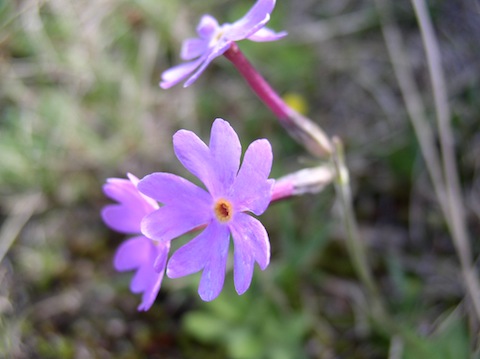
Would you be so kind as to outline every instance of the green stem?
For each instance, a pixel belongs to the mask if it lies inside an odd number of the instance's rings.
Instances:
[[[366,310],[369,310],[374,323],[379,324],[391,334],[396,333],[404,332],[395,322],[389,314],[383,301],[379,290],[374,280],[371,268],[368,261],[367,249],[359,234],[356,218],[353,207],[352,197],[348,169],[345,163],[345,159],[343,145],[339,138],[335,137],[331,140],[334,147],[332,159],[336,172],[335,186],[341,210],[342,219],[346,234],[346,239],[347,249],[356,273],[366,289],[369,306]]]
[[[353,208],[351,191],[349,179],[349,173],[345,163],[343,146],[339,138],[334,138],[332,141],[335,148],[332,158],[337,173],[335,183],[338,198],[341,206],[342,218],[346,232],[347,248],[352,259],[353,265],[361,280],[366,287],[371,297],[375,298],[379,297],[379,291],[374,281],[367,257],[367,252],[364,244],[359,235],[357,224]]]

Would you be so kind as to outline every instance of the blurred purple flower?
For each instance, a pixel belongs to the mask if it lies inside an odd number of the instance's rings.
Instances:
[[[136,189],[139,179],[132,174],[128,174],[129,179],[109,178],[103,188],[104,193],[119,204],[106,205],[102,212],[102,218],[107,225],[118,232],[138,235],[127,240],[120,245],[116,252],[114,260],[114,267],[119,271],[137,270],[131,282],[130,288],[133,293],[143,293],[142,301],[137,310],[146,311],[151,307],[159,291],[163,277],[170,245],[166,242],[155,242],[141,234],[140,225],[143,217],[159,208],[158,203],[142,194]],[[154,262],[156,265],[154,270]]]
[[[255,140],[247,149],[240,169],[241,146],[238,136],[227,121],[216,119],[212,126],[209,147],[192,132],[185,130],[178,131],[173,137],[174,149],[177,157],[186,168],[203,182],[208,192],[183,178],[169,173],[154,173],[147,176],[139,182],[138,189],[144,194],[164,204],[164,206],[149,214],[142,220],[142,232],[151,238],[166,243],[198,227],[206,227],[199,235],[176,251],[167,264],[167,275],[171,278],[181,277],[203,270],[198,291],[201,298],[206,301],[212,300],[219,295],[224,282],[230,237],[232,234],[234,245],[234,280],[236,291],[240,294],[244,293],[250,285],[253,275],[254,263],[257,262],[262,270],[268,266],[270,257],[270,246],[267,232],[259,221],[244,212],[251,212],[257,215],[262,214],[270,203],[274,181],[268,178],[272,164],[272,152],[270,144],[266,139]]]
[[[166,71],[162,75],[162,80],[160,84],[162,88],[167,89],[175,85],[194,72],[192,76],[185,82],[184,87],[191,85],[200,75],[212,60],[227,51],[231,44],[236,41],[247,39],[258,42],[275,41],[287,35],[285,31],[277,33],[263,26],[270,20],[270,15],[275,5],[275,0],[258,0],[245,16],[232,24],[226,23],[220,26],[216,19],[209,15],[203,15],[197,28],[198,37],[186,39],[182,44],[181,55],[182,60],[188,61],[193,60],[176,66]]]

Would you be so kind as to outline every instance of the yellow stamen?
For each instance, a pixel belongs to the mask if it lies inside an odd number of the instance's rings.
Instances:
[[[227,222],[232,219],[233,213],[233,207],[231,203],[227,200],[222,198],[218,200],[217,200],[214,207],[214,211],[217,218],[220,222]]]

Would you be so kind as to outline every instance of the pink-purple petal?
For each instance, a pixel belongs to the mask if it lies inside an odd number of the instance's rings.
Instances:
[[[156,245],[149,239],[143,236],[139,236],[130,239],[121,244],[115,255],[114,262],[115,268],[120,271],[137,270],[130,284],[130,290],[134,293],[143,293],[141,302],[137,310],[148,310],[153,303],[159,291],[164,274],[165,262],[161,271],[156,272],[153,267],[154,259],[162,256],[166,258],[169,250],[169,244],[160,243]]]
[[[103,221],[111,228],[119,232],[129,234],[133,234],[140,233],[140,223],[145,214],[140,211],[136,211],[131,209],[127,206],[120,204],[115,205],[108,205],[103,208],[101,214]]]
[[[270,19],[270,15],[267,14],[264,19],[260,22],[250,27],[244,26],[236,26],[234,24],[225,32],[224,36],[233,42],[242,40],[247,39],[262,28]]]
[[[160,88],[167,89],[175,85],[184,79],[189,75],[205,60],[203,56],[198,59],[193,61],[180,64],[169,69],[163,72],[161,77]]]
[[[138,311],[146,311],[150,309],[154,302],[159,292],[164,275],[164,271],[158,273],[156,272],[152,273],[149,281],[148,285],[144,291],[142,297],[142,301],[137,308]]]
[[[270,245],[268,235],[265,228],[260,221],[250,215],[243,213],[238,213],[235,217],[233,221],[229,226],[234,241],[235,251],[243,251],[249,253],[252,257],[259,265],[263,271],[268,266],[270,259]],[[246,254],[241,256],[245,258]]]
[[[248,11],[246,15],[239,20],[233,23],[231,27],[225,35],[227,37],[232,41],[238,41],[246,38],[250,36],[262,28],[270,19],[270,15],[275,5],[275,0],[258,0],[254,6]]]
[[[148,287],[148,283],[150,279],[151,269],[153,269],[153,263],[149,261],[150,267],[151,265],[150,271],[149,268],[145,265],[139,266],[131,281],[130,285],[130,289],[132,293],[141,293]]]
[[[138,190],[138,184],[140,180],[139,178],[130,173],[126,173],[128,178],[135,188],[143,202],[144,203],[146,212],[148,213],[155,209],[159,207],[158,203],[153,199],[140,193]]]
[[[274,181],[268,179],[272,166],[273,156],[270,143],[265,139],[255,140],[247,149],[244,158],[244,159],[235,182],[233,196],[236,200],[236,205],[239,210],[244,211],[250,211],[257,215],[263,214],[270,202]]]
[[[108,205],[102,210],[102,217],[105,223],[111,228],[123,233],[139,233],[139,227],[142,217],[159,206],[155,202],[142,195],[135,186],[138,180],[135,176],[129,174],[130,180],[117,178],[109,178],[103,188],[104,193],[110,198],[120,203]]]
[[[170,173],[158,172],[146,176],[138,183],[138,190],[147,196],[156,200],[165,205],[178,205],[183,203],[193,207],[203,208],[211,204],[211,195],[201,188],[187,180],[179,176]]]
[[[184,167],[199,179],[200,179],[209,191],[218,185],[216,177],[213,174],[213,163],[210,151],[208,147],[197,135],[190,131],[184,130],[180,130],[175,133],[173,137],[173,143],[175,154]]]
[[[167,267],[167,276],[171,278],[176,278],[181,277],[195,273],[204,268],[212,252],[211,242],[217,234],[218,230],[215,224],[211,223],[197,236],[174,252],[169,261]]]
[[[180,57],[184,60],[188,61],[200,56],[207,50],[208,46],[208,41],[203,39],[195,38],[190,38],[183,41]]]
[[[145,276],[144,287],[141,291],[143,291],[142,301],[137,309],[145,311],[149,309],[155,300],[159,292],[165,271],[166,261],[170,247],[170,243],[153,243],[153,241],[149,240],[150,250],[148,261],[144,262],[141,269],[145,268],[142,274]],[[152,265],[153,261],[159,258],[164,258],[163,267],[154,269]]]
[[[240,248],[245,244],[243,243],[239,244],[238,242],[235,242],[234,259],[234,283],[236,291],[240,295],[244,293],[249,287],[251,283],[253,275],[254,267],[255,262],[253,257],[248,248]]]
[[[210,15],[206,14],[208,15],[203,15],[197,27],[197,33],[201,38],[210,40],[210,39],[215,33],[219,27],[219,25],[216,19]]]
[[[221,56],[224,52],[228,50],[232,43],[233,42],[221,39],[215,46],[215,47],[209,50],[209,52],[205,52],[204,56],[206,57],[202,64],[195,71],[193,75],[185,82],[184,87],[187,87],[194,83],[203,72],[210,63],[214,59],[219,56]]]
[[[270,29],[265,27],[264,27],[259,30],[248,37],[249,40],[257,42],[263,42],[276,41],[284,37],[288,34],[286,31],[282,31],[277,33]]]
[[[139,267],[143,263],[148,260],[150,248],[149,239],[143,236],[137,236],[129,239],[125,241],[118,247],[114,257],[114,268],[118,271],[127,271],[132,270]]]
[[[160,241],[169,241],[182,235],[198,227],[209,223],[213,214],[210,206],[195,207],[189,203],[183,203],[177,206],[169,205],[162,207],[146,216],[142,221],[141,225],[142,233],[148,237]]]
[[[223,184],[223,192],[228,191],[234,182],[239,169],[241,153],[241,144],[237,134],[228,122],[217,117],[212,126],[209,145],[212,156],[215,163],[216,175],[219,180],[219,182]],[[216,197],[217,193],[212,193],[212,196]]]
[[[143,292],[142,301],[137,309],[140,311],[147,311],[153,304],[159,292],[165,272],[166,263],[170,247],[170,243],[164,243],[158,242],[155,244],[151,243],[152,251],[149,263],[144,263],[148,270],[144,272],[147,278]],[[155,257],[156,255],[155,263],[157,267],[153,269],[151,262]]]
[[[221,291],[224,282],[228,252],[230,232],[227,226],[220,224],[213,220],[202,233],[176,251],[169,260],[167,267],[167,276],[171,278],[176,278],[188,275],[199,271],[203,269],[198,291],[201,298],[205,301],[210,301],[216,298]]]
[[[198,292],[202,300],[206,301],[210,301],[216,298],[220,293],[223,287],[225,276],[228,253],[230,232],[227,226],[213,222],[210,226],[215,226],[215,233],[210,240],[210,244],[211,254],[203,270],[199,285]]]
[[[253,276],[254,264],[255,260],[263,271],[268,266],[270,258],[270,246],[267,232],[261,223],[256,219],[244,213],[238,213],[235,217],[234,221],[229,226],[231,231],[234,243],[234,280],[235,288],[238,294],[243,294],[249,288]]]
[[[160,273],[161,273],[165,272],[166,266],[167,261],[170,248],[170,242],[163,242],[155,241],[155,245],[158,249],[158,256],[155,258],[153,267],[154,267],[155,272]]]
[[[102,187],[104,194],[113,200],[120,202],[127,202],[135,199],[135,190],[136,192],[135,186],[132,182],[127,179],[119,178],[108,178],[106,183]]]

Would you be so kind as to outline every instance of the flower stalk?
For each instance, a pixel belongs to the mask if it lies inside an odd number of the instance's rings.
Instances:
[[[365,286],[372,301],[376,306],[371,310],[380,313],[385,313],[379,291],[374,281],[370,265],[368,264],[367,251],[363,241],[360,237],[356,220],[353,208],[351,190],[349,178],[349,173],[345,163],[343,144],[339,138],[334,137],[332,141],[335,147],[335,150],[332,156],[332,160],[336,171],[335,186],[341,210],[342,220],[346,231],[347,249],[351,258],[354,267],[360,279]]]
[[[265,104],[277,117],[282,125],[294,139],[306,148],[309,152],[317,157],[327,157],[331,155],[332,151],[332,146],[328,137],[322,129],[315,123],[306,117],[300,114],[288,106],[283,100],[273,89],[267,81],[258,72],[243,54],[236,43],[232,43],[230,48],[223,54],[237,69],[247,82],[251,88]]]
[[[277,117],[288,133],[314,155],[320,157],[326,157],[333,162],[331,166],[325,165],[310,169],[305,169],[286,176],[277,180],[272,197],[272,202],[292,196],[307,193],[315,193],[320,191],[328,184],[334,181],[341,209],[343,224],[346,231],[347,248],[355,270],[364,285],[373,303],[372,313],[379,318],[386,318],[386,312],[368,262],[366,248],[359,235],[352,203],[351,189],[349,179],[349,173],[345,163],[343,146],[339,138],[335,138],[331,141],[322,129],[312,121],[289,107],[257,71],[243,54],[234,42],[223,55],[233,63],[259,98],[264,102]]]
[[[326,186],[332,182],[335,176],[335,170],[330,164],[324,164],[318,167],[303,169],[277,179],[274,186],[272,194],[271,202],[273,202],[299,195],[310,193],[311,194],[317,193],[323,190]]]

